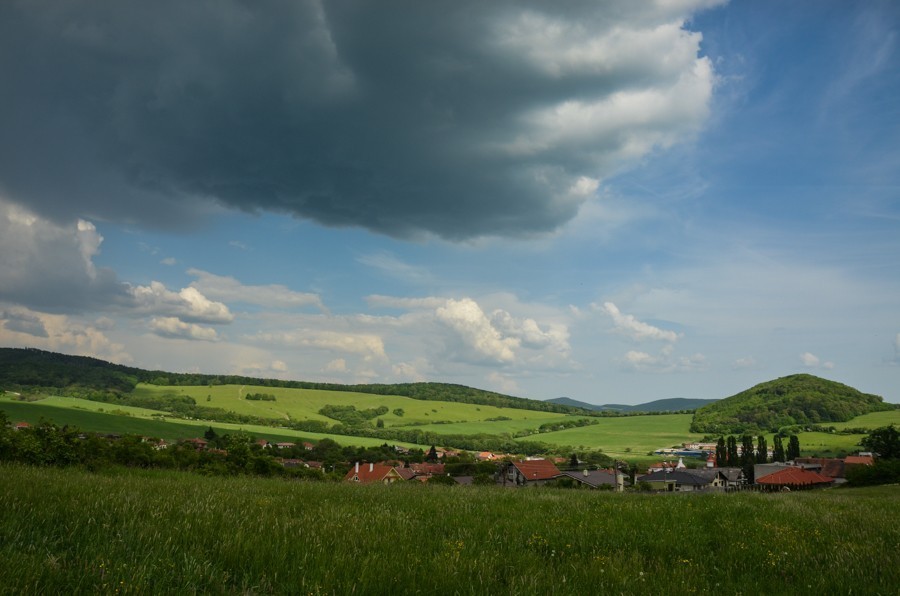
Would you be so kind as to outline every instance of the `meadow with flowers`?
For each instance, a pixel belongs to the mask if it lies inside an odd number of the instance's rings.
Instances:
[[[785,493],[649,495],[551,489],[512,490],[492,487],[452,487],[419,485],[365,486],[238,477],[207,477],[172,471],[111,469],[100,472],[0,464],[0,592],[12,594],[181,594],[192,593],[239,594],[478,594],[723,593],[732,594],[829,593],[896,594],[900,581],[900,486]]]

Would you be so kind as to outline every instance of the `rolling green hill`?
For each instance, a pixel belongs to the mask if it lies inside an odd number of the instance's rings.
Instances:
[[[90,397],[89,392],[132,393],[140,382],[159,386],[210,387],[222,385],[250,385],[265,388],[309,389],[407,397],[414,400],[452,402],[566,414],[587,414],[585,409],[511,396],[455,384],[428,382],[419,383],[346,385],[256,378],[233,375],[221,375],[151,371],[114,364],[93,358],[67,355],[34,349],[0,348],[0,389],[15,390],[34,388],[55,389],[54,394],[73,394],[77,397]]]
[[[691,431],[698,433],[727,434],[755,433],[762,431],[774,432],[785,427],[847,421],[857,416],[873,412],[893,410],[897,406],[884,402],[880,396],[863,393],[846,385],[807,374],[797,374],[762,383],[735,395],[695,410]]]

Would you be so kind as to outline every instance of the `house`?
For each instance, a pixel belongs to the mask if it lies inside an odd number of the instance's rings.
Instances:
[[[188,445],[199,451],[207,448],[208,443],[205,439],[197,438],[191,438],[187,439],[183,439],[179,442],[182,444]]]
[[[793,490],[814,488],[827,486],[831,486],[834,480],[821,474],[801,468],[788,466],[777,471],[756,479],[756,484],[760,485],[769,490]]]
[[[604,488],[608,487],[614,489],[623,490],[626,484],[630,484],[623,473],[619,472],[618,477],[614,470],[585,470],[581,471],[568,471],[562,472],[562,477],[566,477],[571,478],[581,484],[590,488]]]
[[[442,463],[430,463],[427,462],[423,463],[411,463],[408,468],[417,476],[422,476],[441,475],[445,474],[445,465]]]
[[[858,465],[869,466],[874,465],[874,458],[871,454],[865,455],[860,454],[855,456],[848,456],[844,458],[845,467],[850,466],[860,466]]]
[[[290,449],[295,448],[296,444],[292,442],[279,442],[274,445],[279,449]]]
[[[637,478],[637,482],[647,482],[654,490],[670,492],[694,492],[707,489],[710,485],[712,479],[700,474],[695,470],[678,469],[669,471],[662,470],[649,473]]]
[[[493,453],[485,451],[476,454],[476,459],[479,461],[492,461],[497,458]]]
[[[404,480],[403,476],[394,467],[382,464],[361,464],[357,462],[354,467],[345,476],[345,481],[356,482],[362,484],[380,483],[385,484],[391,484],[395,482]]]
[[[673,470],[678,469],[686,469],[686,466],[683,462],[683,460],[680,456],[678,462],[672,461],[665,461],[652,465],[648,467],[648,472],[651,473],[661,471]]]
[[[845,462],[843,459],[831,458],[797,458],[793,461],[797,466],[810,471],[816,472],[824,476],[834,479],[838,482],[845,482]]]
[[[541,485],[560,477],[561,473],[554,463],[545,459],[513,461],[506,469],[505,481],[511,482],[516,486],[526,486]]]
[[[13,427],[13,429],[17,431],[20,430],[24,430],[30,428],[31,426],[29,423],[25,422],[17,422]]]
[[[271,445],[268,440],[264,439],[257,439],[255,442],[256,445],[258,445],[262,448],[269,448],[272,446]]]
[[[305,450],[310,451],[314,449],[314,444],[310,442],[303,442],[302,445]]]

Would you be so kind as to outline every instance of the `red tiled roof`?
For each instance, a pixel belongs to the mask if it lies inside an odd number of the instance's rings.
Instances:
[[[849,456],[845,457],[844,462],[847,465],[874,465],[874,458],[871,456]]]
[[[353,481],[361,483],[367,483],[380,482],[389,476],[393,476],[403,478],[393,467],[381,464],[360,463],[355,465],[345,476],[345,481]]]
[[[806,486],[818,484],[828,484],[834,480],[818,473],[796,468],[789,467],[767,475],[757,480],[757,484],[799,486]]]
[[[542,480],[546,480],[554,478],[560,475],[561,473],[554,463],[548,460],[528,460],[513,462],[513,464],[522,474],[527,481]]]
[[[443,474],[445,473],[445,464],[439,463],[411,463],[409,467],[416,474],[422,475]]]

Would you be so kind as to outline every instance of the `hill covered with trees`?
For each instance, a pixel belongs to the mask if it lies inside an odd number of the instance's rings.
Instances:
[[[765,431],[776,432],[780,429],[797,425],[817,425],[829,422],[843,422],[866,413],[896,409],[895,405],[884,402],[882,397],[864,393],[846,385],[807,374],[796,374],[762,383],[735,395],[695,410],[691,432],[717,434],[741,434],[747,432],[755,433]]]

